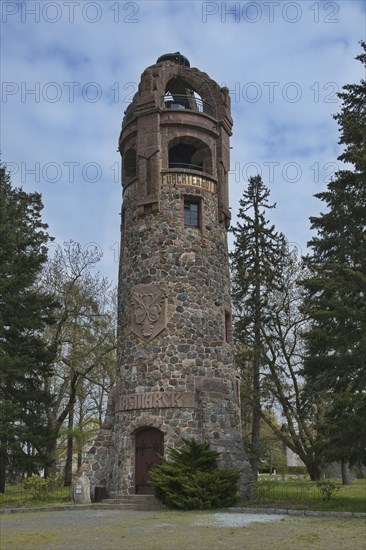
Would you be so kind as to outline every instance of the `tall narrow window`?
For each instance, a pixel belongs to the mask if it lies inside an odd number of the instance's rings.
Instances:
[[[200,227],[200,203],[199,199],[188,197],[184,197],[184,225],[194,227]]]
[[[123,176],[128,179],[136,176],[136,151],[133,149],[129,149],[124,153],[123,160]]]
[[[240,376],[238,375],[236,375],[236,386],[237,400],[237,404],[240,409],[241,406],[241,389]]]
[[[225,313],[225,328],[224,326],[225,332],[225,342],[230,343],[232,343],[233,339],[232,328],[232,323],[231,314],[230,312],[226,310]]]

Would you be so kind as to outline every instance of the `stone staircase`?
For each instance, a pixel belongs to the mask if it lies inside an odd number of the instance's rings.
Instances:
[[[103,499],[101,503],[97,504],[96,507],[106,509],[134,510],[150,511],[159,510],[165,510],[166,506],[161,503],[154,495],[146,494],[140,495],[129,495],[113,498]]]

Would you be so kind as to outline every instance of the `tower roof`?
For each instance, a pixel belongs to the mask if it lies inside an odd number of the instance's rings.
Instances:
[[[164,54],[158,58],[156,63],[159,63],[165,61],[172,61],[178,64],[185,65],[183,66],[190,67],[190,63],[188,59],[183,55],[179,52],[174,52],[176,53],[170,53]]]

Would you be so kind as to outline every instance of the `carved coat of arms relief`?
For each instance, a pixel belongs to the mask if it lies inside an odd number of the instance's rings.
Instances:
[[[166,328],[167,324],[167,291],[165,285],[161,285],[155,283],[147,285],[138,285],[133,288],[132,293],[132,308],[130,321],[131,331],[141,339],[148,342],[155,338],[160,332]]]

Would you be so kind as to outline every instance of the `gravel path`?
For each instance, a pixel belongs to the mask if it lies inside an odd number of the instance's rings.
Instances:
[[[303,518],[264,514],[257,514],[156,511],[150,512],[112,510],[75,510],[58,512],[35,512],[24,514],[10,514],[0,516],[1,534],[0,544],[1,550],[173,550],[294,550],[344,550],[364,550],[364,523],[361,519],[347,518]]]
[[[256,514],[225,513],[215,513],[206,516],[197,520],[197,525],[209,525],[217,527],[243,527],[249,524],[259,522],[265,522],[265,523],[282,520],[286,517],[282,515]]]

